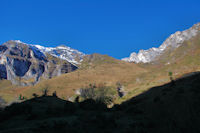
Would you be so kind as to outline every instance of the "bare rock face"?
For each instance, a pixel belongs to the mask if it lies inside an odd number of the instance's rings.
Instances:
[[[14,84],[26,86],[27,85],[32,85],[40,81],[41,77],[46,78],[51,78],[55,76],[59,76],[61,74],[70,72],[76,70],[77,68],[76,66],[72,64],[65,60],[55,57],[54,56],[45,54],[35,47],[31,45],[28,45],[19,41],[8,41],[0,46],[0,78],[9,80]]]
[[[190,39],[200,33],[200,23],[193,25],[191,28],[181,32],[182,31],[178,31],[170,36],[171,37],[167,38],[159,48],[154,48],[154,47],[147,50],[140,50],[139,53],[136,53],[134,52],[130,54],[130,57],[125,58],[121,59],[128,62],[133,62],[138,63],[142,62],[143,63],[148,63],[153,61],[159,56],[167,49],[169,48],[174,49],[182,45],[184,41],[186,41]]]
[[[51,55],[55,57],[57,57],[61,59],[65,60],[71,63],[77,65],[75,64],[80,64],[80,63],[85,55],[85,54],[77,50],[76,50],[64,45],[62,45],[55,47],[45,47],[38,45],[31,45],[41,51],[42,53],[46,54],[46,53]]]
[[[7,74],[5,65],[0,64],[0,79],[7,79]]]

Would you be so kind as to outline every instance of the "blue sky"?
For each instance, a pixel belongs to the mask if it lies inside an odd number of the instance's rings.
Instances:
[[[200,21],[200,0],[0,0],[0,44],[9,40],[20,40],[27,43],[38,44],[45,46],[55,46],[63,44],[79,50],[87,54],[95,53],[106,54],[119,59],[128,56],[132,51],[136,52],[141,49],[147,49],[151,47],[158,47],[168,36],[176,31],[186,29],[190,27],[194,24]]]

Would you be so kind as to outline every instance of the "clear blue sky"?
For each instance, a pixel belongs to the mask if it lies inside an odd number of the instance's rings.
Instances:
[[[9,40],[20,40],[27,43],[38,44],[45,46],[56,46],[61,44],[65,44],[71,47],[79,50],[87,54],[95,53],[106,54],[119,59],[127,56],[134,51],[136,52],[140,49],[146,49],[152,47],[152,46],[157,47],[171,34],[178,30],[183,30],[188,28],[200,21],[200,0],[0,0],[0,44]]]

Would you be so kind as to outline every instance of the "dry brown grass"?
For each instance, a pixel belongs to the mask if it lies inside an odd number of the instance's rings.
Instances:
[[[184,43],[186,44],[171,52],[167,51],[164,56],[161,56],[159,61],[154,64],[141,64],[129,63],[114,59],[108,56],[95,54],[87,57],[80,67],[80,69],[70,73],[64,74],[58,77],[47,80],[44,79],[39,83],[34,86],[20,88],[20,87],[13,86],[4,81],[0,83],[1,85],[6,87],[0,90],[0,95],[6,95],[7,99],[14,99],[9,97],[15,97],[20,94],[24,95],[29,98],[32,97],[33,92],[42,95],[42,89],[47,88],[49,89],[49,95],[55,91],[57,91],[58,96],[65,99],[68,97],[75,95],[75,90],[89,85],[95,83],[97,84],[102,83],[106,83],[106,85],[112,87],[116,87],[116,83],[119,82],[124,86],[127,93],[125,97],[121,99],[117,99],[116,103],[120,103],[147,90],[152,87],[164,84],[170,81],[168,74],[169,70],[173,72],[173,76],[175,79],[180,77],[184,74],[200,70],[200,44],[200,40],[198,36],[192,40]],[[185,55],[182,51],[186,51]],[[170,62],[170,65],[165,63]],[[19,88],[17,89],[10,89],[12,88]]]
[[[32,87],[28,87],[27,89],[23,91],[23,94],[26,95],[31,96],[32,93],[36,93],[41,94],[41,89],[46,88],[50,89],[50,93],[54,92],[52,91],[57,91],[58,95],[58,96],[66,98],[68,96],[74,95],[74,91],[77,89],[84,87],[92,83],[100,84],[101,83],[106,83],[107,86],[110,86],[115,87],[116,83],[119,82],[126,85],[128,80],[129,81],[134,81],[136,77],[142,73],[146,73],[148,71],[144,69],[137,66],[136,64],[119,61],[118,63],[112,64],[103,64],[92,68],[82,69],[69,73],[60,76],[49,80],[44,80],[42,81],[38,84]]]

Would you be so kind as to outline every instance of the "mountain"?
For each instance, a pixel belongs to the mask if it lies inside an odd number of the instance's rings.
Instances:
[[[145,91],[154,86],[158,86],[166,83],[170,81],[169,72],[173,72],[173,78],[176,79],[187,73],[195,72],[196,71],[200,71],[200,41],[199,24],[197,24],[188,30],[182,32],[178,32],[167,39],[163,45],[151,51],[160,51],[157,49],[165,49],[149,63],[131,63],[124,61],[115,59],[107,55],[95,54],[87,55],[83,56],[80,62],[76,66],[65,60],[59,58],[58,59],[59,55],[55,56],[45,51],[52,51],[47,48],[43,51],[36,46],[20,43],[17,41],[10,41],[14,44],[23,45],[22,47],[26,46],[35,53],[31,60],[23,54],[27,52],[20,49],[23,56],[20,55],[18,58],[30,61],[37,60],[29,66],[35,67],[38,76],[39,73],[38,64],[44,63],[45,69],[45,73],[44,71],[35,85],[33,86],[16,86],[11,84],[9,80],[0,80],[0,95],[5,101],[9,103],[14,101],[18,101],[19,95],[22,95],[28,98],[28,99],[33,97],[32,94],[35,93],[41,95],[43,89],[48,87],[49,93],[57,92],[57,96],[63,99],[68,99],[73,100],[78,93],[80,89],[90,85],[97,84],[104,84],[109,87],[114,91],[116,91],[117,84],[121,84],[123,87],[125,95],[121,98],[116,98],[114,103],[120,103],[132,97],[140,94]],[[26,76],[15,76],[11,79],[17,79],[21,81],[29,82],[33,80],[31,78],[27,81]],[[1,75],[5,77],[6,73],[5,72],[6,66],[0,65]],[[5,53],[6,49],[8,51],[8,46],[1,45],[1,53]],[[5,59],[8,60],[6,55],[4,60],[1,60],[2,64],[3,64]],[[64,61],[70,66],[62,65]],[[60,66],[64,67],[60,70]],[[37,61],[36,65],[33,64]],[[10,51],[8,55],[9,58]],[[80,68],[77,70],[75,69]]]
[[[31,45],[18,41],[12,40],[0,45],[0,78],[10,80],[13,84],[24,85],[22,86],[28,85],[32,85],[36,83],[42,78],[51,78],[55,76],[61,75],[63,73],[67,73],[73,71],[77,69],[77,66],[69,62],[77,63],[74,58],[80,54],[79,58],[83,55],[82,53],[65,46],[54,48],[46,48],[41,46],[39,50],[39,45]]]
[[[85,54],[77,50],[71,48],[64,45],[58,46],[54,48],[52,47],[45,47],[38,45],[32,45],[32,46],[37,48],[42,52],[45,54],[46,53],[50,54],[51,55],[67,61],[76,65],[80,63],[85,55]]]
[[[128,84],[127,88],[132,87],[136,85],[135,80],[135,78],[140,76],[142,74],[147,72],[147,70],[140,67],[135,64],[130,63],[115,59],[107,55],[95,54],[91,54],[93,55],[86,55],[81,63],[78,70],[74,71],[70,73],[63,74],[60,76],[52,78],[53,79],[44,80],[33,86],[29,86],[25,88],[19,88],[14,92],[17,97],[20,93],[21,94],[28,97],[32,97],[32,93],[36,93],[40,95],[42,92],[43,88],[47,88],[49,89],[49,93],[54,93],[52,92],[56,91],[58,96],[64,98],[64,99],[72,97],[72,100],[78,90],[89,85],[90,84],[94,84],[98,85],[101,84],[105,84],[115,90],[116,84],[118,82],[122,83],[124,85]],[[0,94],[1,92],[1,87],[0,89]],[[6,93],[7,94],[8,93],[4,91],[4,93]]]
[[[84,56],[78,70],[74,72],[62,75],[58,77],[53,78],[49,80],[43,81],[32,87],[31,86],[27,89],[22,90],[18,95],[22,94],[31,98],[31,94],[35,92],[41,95],[42,89],[46,86],[49,88],[50,92],[57,91],[58,96],[66,98],[66,96],[71,97],[75,96],[77,91],[78,90],[90,84],[97,84],[106,83],[106,85],[112,88],[116,88],[116,84],[119,82],[125,87],[126,95],[122,98],[116,99],[115,103],[120,103],[123,101],[139,94],[154,86],[158,86],[170,81],[169,72],[173,72],[173,78],[175,79],[180,77],[184,74],[200,70],[200,34],[198,33],[189,39],[182,42],[179,46],[171,44],[171,46],[168,45],[162,53],[158,56],[150,63],[131,63],[115,59],[106,55],[95,54],[89,55]],[[192,31],[196,29],[196,25],[190,29]]]
[[[171,37],[167,38],[159,48],[154,48],[154,47],[147,50],[140,50],[139,53],[136,53],[134,52],[130,54],[130,57],[121,59],[128,62],[143,63],[148,63],[154,61],[161,55],[169,48],[173,50],[177,48],[183,44],[186,41],[194,37],[198,34],[200,33],[200,23],[197,24],[193,25],[192,27],[184,31],[178,31],[170,36]]]

